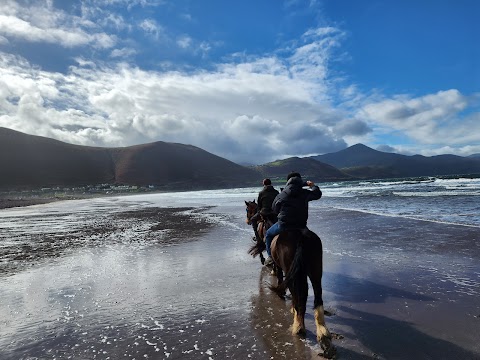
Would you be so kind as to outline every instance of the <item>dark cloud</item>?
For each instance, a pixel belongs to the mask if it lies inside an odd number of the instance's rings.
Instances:
[[[385,144],[378,146],[376,149],[379,151],[391,153],[394,153],[398,151],[393,147]]]
[[[336,133],[340,136],[358,136],[365,135],[373,130],[364,122],[359,120],[344,120],[335,126]]]

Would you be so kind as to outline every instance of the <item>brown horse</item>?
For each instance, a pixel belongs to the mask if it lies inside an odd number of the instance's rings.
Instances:
[[[278,284],[270,287],[277,295],[284,299],[287,287],[291,293],[293,318],[292,333],[296,335],[305,336],[306,332],[304,320],[308,295],[308,279],[310,279],[314,293],[314,314],[317,338],[324,352],[323,357],[330,358],[335,356],[336,351],[331,342],[331,335],[325,324],[322,294],[323,254],[322,240],[313,232],[307,229],[284,231],[273,239],[271,246],[271,252],[275,267]],[[248,252],[253,256],[261,255],[266,243],[257,241]],[[252,204],[246,202],[248,219],[249,208]]]
[[[260,238],[255,237],[254,239],[255,243],[250,250],[255,253],[251,253],[254,257],[259,255],[263,266],[265,259],[262,253],[266,248],[265,242],[264,240],[266,232],[273,223],[270,217],[266,214],[262,214],[258,222],[257,228],[257,232]],[[258,208],[258,204],[254,201],[245,201],[247,217],[246,222],[248,225],[252,225],[251,219],[257,212]]]

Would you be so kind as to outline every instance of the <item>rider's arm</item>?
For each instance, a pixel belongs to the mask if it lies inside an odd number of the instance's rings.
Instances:
[[[317,200],[321,198],[322,197],[322,193],[319,187],[316,185],[311,181],[306,181],[305,184],[310,187],[310,188],[307,201]]]
[[[279,214],[279,213],[281,209],[281,197],[282,196],[278,195],[277,196],[274,200],[273,204],[272,205],[272,210],[275,214]]]

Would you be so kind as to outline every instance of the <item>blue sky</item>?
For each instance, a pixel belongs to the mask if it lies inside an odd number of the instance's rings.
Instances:
[[[480,26],[475,18],[480,12],[480,3],[474,0],[322,0],[220,1],[216,0],[3,0],[0,5],[0,126],[81,145],[117,147],[157,141],[176,142],[195,145],[215,154],[240,163],[261,163],[291,156],[307,156],[337,151],[360,142],[379,150],[428,156],[449,153],[465,156],[480,151]]]

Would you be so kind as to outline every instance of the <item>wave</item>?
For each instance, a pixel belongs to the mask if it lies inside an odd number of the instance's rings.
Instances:
[[[429,177],[427,178],[411,178],[382,181],[377,180],[371,181],[346,182],[341,186],[330,184],[326,184],[321,188],[325,196],[330,197],[353,197],[376,196],[452,196],[476,196],[480,195],[480,178],[445,178]]]
[[[370,210],[347,207],[339,206],[334,206],[333,208],[341,210],[351,211],[381,216],[390,217],[402,218],[420,221],[444,224],[450,225],[461,226],[467,227],[480,228],[480,225],[463,223],[451,221],[434,219],[435,218],[428,218],[411,215],[395,213],[388,213],[383,211],[377,210]]]

